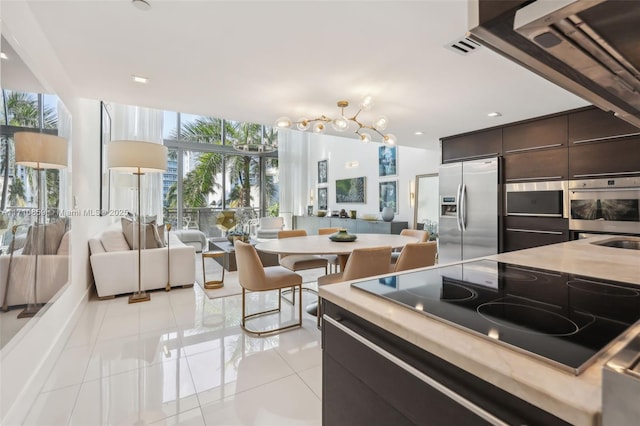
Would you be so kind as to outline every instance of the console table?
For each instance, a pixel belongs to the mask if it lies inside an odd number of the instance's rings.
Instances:
[[[225,256],[214,258],[214,260],[220,264],[223,268],[230,272],[237,271],[237,266],[234,246],[227,240],[221,240],[217,241],[214,239],[209,239],[208,243],[209,245],[209,250],[220,250],[225,252]],[[279,260],[278,255],[258,251],[258,254],[264,266],[279,266]],[[250,241],[253,246],[258,243],[257,241]]]
[[[335,227],[344,228],[350,233],[361,234],[399,234],[402,229],[408,228],[408,221],[396,221],[388,222],[377,220],[372,221],[361,219],[353,219],[333,217],[303,216],[293,216],[293,229],[305,229],[309,235],[313,235],[318,234],[318,229],[321,228]]]

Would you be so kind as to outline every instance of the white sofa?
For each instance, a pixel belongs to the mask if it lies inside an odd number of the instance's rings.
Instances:
[[[12,258],[10,254],[0,256],[0,306],[12,307],[26,305],[30,303],[48,303],[68,281],[69,275],[69,230],[62,239],[57,250],[57,254],[38,255],[38,269],[36,290],[37,300],[34,300],[35,255],[23,255],[21,249],[15,251]],[[7,294],[6,306],[4,298],[8,277],[10,282]]]
[[[92,267],[98,298],[107,298],[122,294],[128,294],[138,290],[138,250],[129,250],[119,224],[113,224],[95,237],[89,240],[90,252],[90,262]],[[170,287],[188,286],[195,284],[195,248],[181,242],[174,234],[170,232],[169,253],[167,247],[141,250],[141,286],[143,290],[165,289],[167,283],[168,267],[168,255],[170,259]],[[118,238],[118,231],[125,245],[120,242],[114,245],[114,237]]]

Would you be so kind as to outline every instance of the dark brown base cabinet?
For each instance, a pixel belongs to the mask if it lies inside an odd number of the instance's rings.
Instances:
[[[328,301],[323,301],[324,318],[322,329],[323,352],[322,383],[322,417],[324,426],[370,425],[480,425],[500,422],[522,425],[567,425],[564,421],[502,390],[415,346]]]
[[[503,249],[506,252],[530,248],[569,241],[570,239],[568,224],[568,219],[560,218],[549,218],[527,217],[508,216],[504,218]]]

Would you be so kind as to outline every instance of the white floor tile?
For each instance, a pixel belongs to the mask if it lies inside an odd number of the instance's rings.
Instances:
[[[84,380],[89,381],[113,375],[158,363],[176,359],[181,355],[182,341],[178,331],[174,329],[152,331],[146,333],[103,341],[96,344],[90,358]]]
[[[172,416],[157,422],[151,423],[151,425],[158,426],[206,426],[202,412],[200,408],[196,408],[179,414],[175,416]]]
[[[72,385],[81,384],[87,368],[91,354],[91,348],[87,346],[76,346],[63,350],[52,370],[43,388],[43,392],[47,392],[56,389]]]
[[[248,348],[238,340],[243,340],[243,336],[232,336],[224,339],[224,344],[219,349],[202,353],[187,357],[201,405],[218,400],[230,395],[294,374],[293,370],[287,365],[279,354],[274,350],[263,351],[249,344]]]
[[[322,366],[321,365],[299,372],[298,374],[301,378],[311,389],[318,398],[322,399]]]
[[[44,392],[40,394],[36,400],[23,424],[24,425],[64,425],[68,423],[74,406],[80,385],[76,385],[48,392]]]
[[[108,424],[217,425],[241,424],[254,425],[321,424],[321,362],[320,333],[316,326],[316,318],[303,311],[303,328],[262,337],[251,336],[240,328],[241,296],[209,299],[198,285],[188,289],[173,289],[169,292],[152,292],[150,302],[128,304],[126,297],[104,300],[90,300],[24,424],[104,425]],[[272,328],[297,316],[297,307],[283,301],[282,313],[259,318],[251,324],[257,327]],[[253,311],[277,305],[277,292],[250,294],[247,304]],[[303,308],[317,299],[317,295],[303,291]]]
[[[221,401],[201,406],[207,425],[243,425],[270,426],[277,425],[281,426],[292,425],[321,425],[321,402],[296,374],[268,384],[228,397]]]

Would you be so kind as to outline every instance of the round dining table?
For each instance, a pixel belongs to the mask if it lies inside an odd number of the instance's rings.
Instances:
[[[256,250],[268,253],[292,255],[292,254],[337,255],[340,263],[340,271],[344,271],[345,266],[349,256],[353,250],[361,248],[368,248],[384,246],[390,246],[394,249],[401,249],[405,244],[418,242],[418,239],[414,237],[394,234],[357,234],[356,240],[347,242],[338,242],[330,240],[328,235],[312,235],[269,240],[259,243],[255,246]],[[306,307],[305,311],[312,315],[317,315],[317,303],[315,302]]]
[[[340,270],[343,271],[349,256],[354,249],[367,248],[385,246],[390,246],[394,249],[400,249],[408,243],[418,242],[417,238],[409,236],[390,234],[357,234],[357,240],[348,242],[336,242],[329,239],[329,235],[311,235],[299,237],[294,237],[270,240],[258,243],[255,247],[258,251],[277,254],[298,254],[337,255],[340,263]]]

